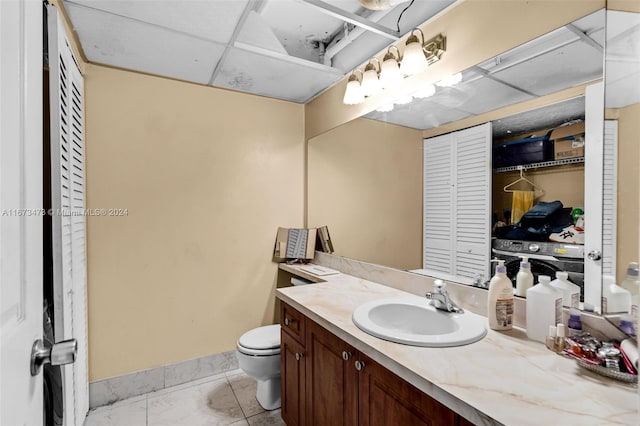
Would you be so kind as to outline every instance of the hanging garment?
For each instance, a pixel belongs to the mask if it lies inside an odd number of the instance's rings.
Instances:
[[[511,223],[518,223],[524,214],[533,207],[534,191],[519,191],[513,191],[513,193],[511,216]]]

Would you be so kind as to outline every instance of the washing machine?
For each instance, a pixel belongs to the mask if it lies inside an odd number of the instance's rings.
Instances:
[[[557,271],[564,271],[568,273],[570,281],[581,288],[580,300],[584,301],[584,245],[547,242],[537,242],[517,240],[494,239],[492,243],[492,254],[494,259],[504,260],[508,276],[511,280],[514,287],[522,256],[528,257],[534,277],[534,282],[538,283],[538,275],[547,275],[554,279]]]

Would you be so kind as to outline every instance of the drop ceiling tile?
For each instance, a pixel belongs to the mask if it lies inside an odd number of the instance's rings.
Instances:
[[[606,52],[605,105],[609,108],[619,108],[640,102],[640,53],[640,14],[612,11],[607,12],[607,41]]]
[[[603,59],[602,54],[584,42],[577,41],[570,44],[531,59],[524,63],[493,73],[494,76],[504,81],[538,95],[543,95],[551,93],[602,77],[603,67]]]
[[[605,10],[602,9],[573,22],[573,25],[590,37],[600,45],[604,47],[605,39]]]
[[[343,77],[341,73],[328,67],[313,64],[309,66],[297,63],[295,59],[279,58],[261,54],[232,47],[213,83],[214,86],[302,103],[306,101]]]
[[[223,1],[185,0],[117,0],[64,0],[65,8],[71,4],[83,7],[94,8],[114,14],[164,27],[209,40],[224,43],[228,42],[248,2],[244,0]]]
[[[560,28],[555,30],[494,57],[477,65],[478,66],[493,73],[521,63],[530,61],[531,59],[562,46],[577,41],[579,37],[565,28]]]
[[[433,128],[451,122],[463,119],[472,115],[466,112],[450,108],[444,108],[439,104],[431,101],[432,98],[414,99],[412,103],[401,105],[396,105],[392,111],[388,112],[373,111],[364,117],[421,130]]]
[[[86,55],[89,61],[189,81],[206,84],[208,83],[214,68],[224,49],[223,45],[205,41],[178,33],[92,9],[68,4],[67,9]]]
[[[471,82],[466,83],[463,81],[462,83],[442,91],[465,101],[459,105],[459,109],[475,114],[479,114],[494,110],[502,107],[534,98],[529,95],[493,80],[485,77],[483,78],[475,79]]]

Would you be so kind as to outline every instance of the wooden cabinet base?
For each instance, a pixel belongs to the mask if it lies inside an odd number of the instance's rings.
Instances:
[[[393,426],[404,425],[467,426],[472,425],[452,411],[368,357],[294,309],[283,303],[282,312],[288,312],[281,318],[290,318],[287,325],[283,324],[281,335],[281,370],[282,418],[288,426]]]

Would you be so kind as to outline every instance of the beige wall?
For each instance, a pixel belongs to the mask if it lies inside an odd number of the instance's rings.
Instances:
[[[308,146],[308,226],[328,225],[337,254],[356,259],[403,269],[421,268],[422,262],[422,139],[420,131],[367,119],[359,118],[310,140]]]
[[[640,232],[639,228],[640,220],[640,145],[638,141],[638,135],[640,135],[640,104],[636,104],[618,110],[618,190],[617,233],[617,281],[619,282],[625,277],[627,264],[633,261],[637,262],[640,258]]]
[[[87,208],[127,208],[127,217],[89,217],[87,226],[90,381],[233,349],[237,338],[248,329],[272,322],[277,266],[271,259],[277,226],[302,226],[304,183],[304,119],[301,105],[87,64],[86,77]]]

